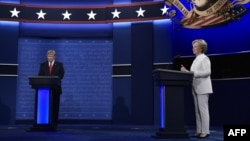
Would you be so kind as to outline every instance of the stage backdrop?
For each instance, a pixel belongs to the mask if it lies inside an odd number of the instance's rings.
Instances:
[[[46,60],[46,53],[48,49],[55,49],[57,53],[56,56],[56,60],[63,62],[65,70],[65,75],[62,83],[63,93],[61,96],[60,119],[65,119],[108,120],[112,119],[112,51],[113,45],[112,41],[108,39],[94,40],[68,39],[37,39],[23,38],[19,39],[18,52],[18,71],[16,119],[19,120],[33,119],[34,107],[34,98],[35,90],[30,87],[28,80],[28,76],[33,76],[38,74],[39,67],[40,63]]]

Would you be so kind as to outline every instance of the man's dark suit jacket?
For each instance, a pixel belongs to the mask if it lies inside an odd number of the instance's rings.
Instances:
[[[39,74],[37,75],[41,76],[57,76],[62,80],[64,76],[64,70],[63,63],[56,61],[55,61],[53,66],[51,75],[49,73],[49,63],[50,62],[46,61],[40,64]],[[59,92],[61,95],[62,91],[61,86],[59,89]]]

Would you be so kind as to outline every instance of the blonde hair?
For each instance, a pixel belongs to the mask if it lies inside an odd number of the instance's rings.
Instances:
[[[192,44],[193,46],[196,42],[198,46],[200,48],[202,53],[206,53],[207,49],[207,44],[205,40],[201,39],[197,39],[193,41]]]
[[[55,50],[49,50],[47,51],[47,55],[50,54],[54,54],[52,55],[56,56],[56,54]]]

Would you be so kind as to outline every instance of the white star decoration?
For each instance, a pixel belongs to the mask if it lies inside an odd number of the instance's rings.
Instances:
[[[142,10],[141,6],[140,9],[136,11],[138,15],[137,16],[137,17],[141,16],[144,17],[144,12],[147,10]]]
[[[41,19],[39,18],[45,19],[45,17],[43,17],[47,14],[42,11],[42,8],[38,14],[38,12],[36,13],[38,16],[37,20],[38,19]]]
[[[113,14],[113,19],[117,17],[118,19],[119,17],[120,12],[121,13],[119,10],[118,12],[116,8],[114,12],[110,12]]]
[[[68,13],[67,9],[66,12],[61,14],[64,16],[63,20],[67,19],[70,20],[70,15],[71,17],[72,13]]]
[[[127,20],[136,18],[149,18],[153,17],[153,19],[155,15],[145,15],[145,14],[147,10],[142,8],[145,8],[144,5],[140,5],[142,6],[138,6],[132,11],[131,10],[133,9],[128,9],[130,14],[130,12],[135,12],[137,13],[137,15],[133,14],[125,15],[125,17],[122,16],[121,13],[125,12],[125,9],[121,9],[120,7],[113,7],[109,14],[113,14],[107,17],[106,18],[106,12],[110,10],[111,9],[106,10],[106,7],[99,11],[104,12],[105,13],[100,15],[102,16],[96,16],[100,13],[94,9],[88,11],[90,12],[85,12],[81,14],[83,15],[85,14],[89,17],[84,16],[82,19],[80,16],[77,12],[76,10],[78,10],[78,13],[83,9],[81,9],[79,8],[74,11],[69,11],[66,9],[64,10],[66,11],[61,13],[63,17],[61,20],[66,20],[70,21],[73,14],[76,14],[77,15],[74,15],[73,20],[79,22],[77,21],[96,20],[100,18],[101,22],[103,20],[111,20],[111,18],[113,19],[112,21],[116,22],[115,19],[118,20],[122,19],[123,21],[124,19]],[[24,12],[20,10],[21,8],[19,7],[15,7],[15,6],[10,9],[7,10],[11,13],[10,18],[20,18],[25,20],[25,18],[27,18],[33,20],[37,19],[38,20],[40,19],[45,21],[45,19],[49,21],[50,21],[47,16],[47,15],[49,12],[48,11],[44,12],[43,9],[43,8],[36,9],[36,11],[34,13],[38,16],[32,17],[27,17],[32,10],[28,7],[22,8],[27,14],[20,14],[20,13]],[[163,7],[158,7],[159,10],[161,10],[161,14],[158,10],[158,15],[156,16],[165,15],[169,15],[169,11],[167,10],[171,9],[166,5],[162,6]],[[57,9],[55,8],[55,10],[59,10]],[[31,14],[35,15],[32,13],[31,13]],[[128,16],[129,18],[126,17]],[[118,10],[119,8],[119,12]]]
[[[17,17],[18,19],[18,13],[19,15],[20,11],[17,11],[15,7],[14,9],[9,11],[12,13],[11,17]]]
[[[164,5],[164,8],[161,8],[162,14],[162,15],[166,14],[167,15],[168,14],[167,10],[170,9],[165,6],[167,5]]]
[[[97,15],[95,12],[94,14],[92,9],[91,12],[86,14],[89,16],[88,20],[92,19],[95,20],[95,15]]]

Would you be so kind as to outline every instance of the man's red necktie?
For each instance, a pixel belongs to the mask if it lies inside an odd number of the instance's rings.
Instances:
[[[51,75],[52,74],[52,70],[53,66],[52,63],[50,63],[49,68],[49,74]]]

